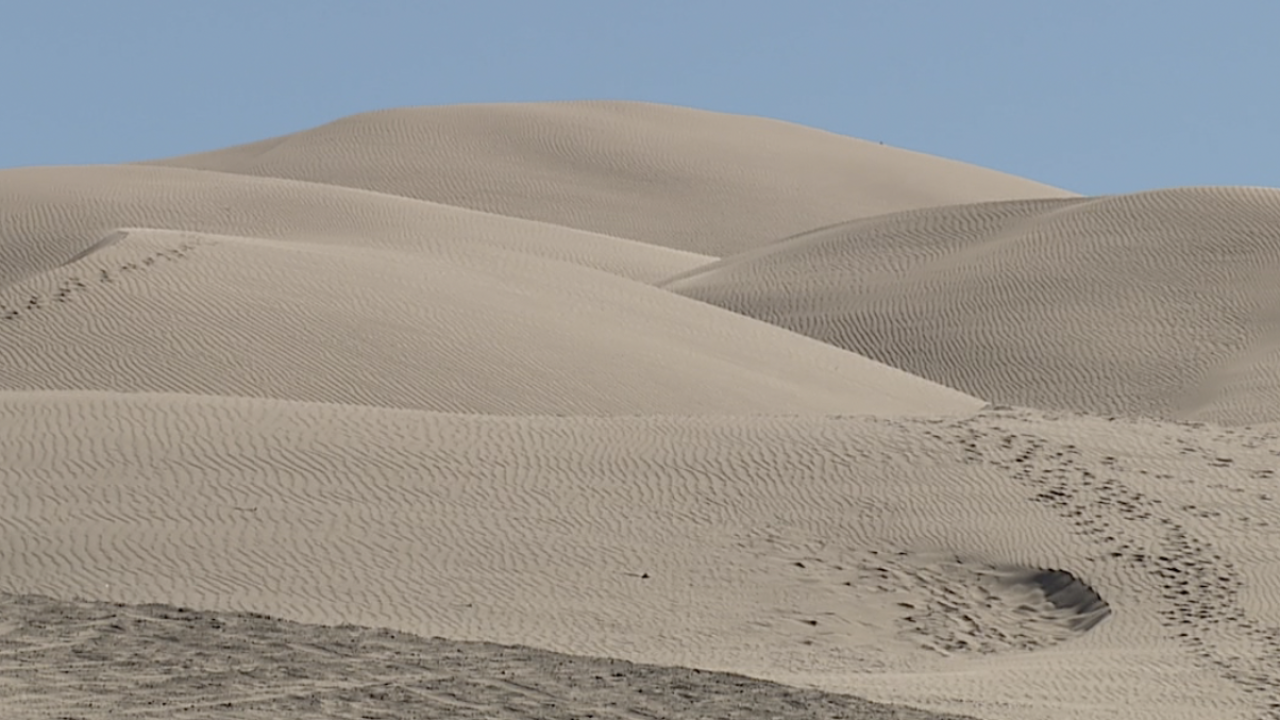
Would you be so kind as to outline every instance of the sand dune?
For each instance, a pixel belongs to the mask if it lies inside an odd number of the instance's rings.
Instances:
[[[710,264],[662,283],[669,290],[776,324],[999,403],[1238,424],[1280,421],[1280,282],[1280,190],[1251,188],[1188,188],[1093,199],[1022,201],[945,207],[885,216],[826,228]]]
[[[0,316],[6,342],[0,346],[0,387],[18,389],[96,389],[135,392],[168,391],[488,413],[951,413],[975,410],[982,401],[808,338],[710,306],[700,306],[645,284],[577,265],[482,244],[409,252],[387,250],[398,238],[373,234],[373,222],[368,233],[315,242],[285,241],[133,227],[106,235],[117,240],[80,259],[0,288]],[[42,233],[14,237],[7,245],[37,265],[61,238],[90,238],[114,221],[148,220],[138,215],[94,213],[91,204],[82,217],[44,224]],[[171,208],[216,194],[204,185],[172,202]],[[71,216],[82,210],[70,201],[61,206]],[[327,218],[318,210],[313,217],[318,232]]]
[[[10,392],[0,397],[4,573],[8,591],[140,603],[158,599],[207,610],[265,612],[300,621],[370,625],[453,639],[525,644],[556,651],[720,670],[942,710],[963,708],[980,717],[1247,717],[1255,705],[1279,701],[1280,603],[1276,603],[1274,469],[1280,440],[1274,435],[1008,411],[946,421],[872,418],[568,418],[449,416],[397,410],[194,397]]]
[[[1092,199],[976,167],[766,120],[628,102],[411,108],[361,115],[272,140],[154,163],[0,171],[0,717],[367,717],[615,717],[942,718],[942,712],[986,719],[1280,717],[1279,505],[1280,431],[1280,190],[1197,187]]]
[[[634,241],[377,193],[305,182],[239,176],[182,169],[123,166],[22,168],[0,172],[0,192],[7,200],[0,208],[0,287],[23,277],[73,260],[120,228],[138,227],[268,238],[316,244],[422,253],[452,259],[486,253],[495,265],[536,257],[557,260],[649,282],[696,266],[715,258]]]
[[[566,102],[551,103],[403,108],[351,116],[317,128],[231,148],[151,163],[253,175],[298,179],[361,188],[579,228],[719,257],[821,226],[867,216],[943,204],[1019,198],[1064,197],[1073,193],[983,168],[773,120],[633,102]]]

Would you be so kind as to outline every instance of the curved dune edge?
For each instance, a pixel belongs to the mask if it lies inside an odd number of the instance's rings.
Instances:
[[[72,265],[88,257],[94,253],[101,251],[127,238],[128,234],[127,230],[117,230],[92,243],[87,247],[77,252],[69,259],[62,264],[63,267]]]
[[[131,605],[0,594],[0,712],[9,720],[44,720],[73,717],[83,720],[162,712],[166,718],[275,718],[344,717],[401,717],[408,710],[420,718],[482,717],[503,720],[635,717],[684,719],[752,717],[869,720],[961,720],[965,718],[875,703],[857,697],[792,687],[732,674],[631,663],[615,659],[574,656],[525,647],[420,637],[401,632],[348,625],[334,627],[291,622],[254,613],[206,612],[160,604]]]
[[[1214,187],[1169,189],[1111,197],[1025,200],[941,207],[865,219],[818,230],[684,272],[658,285],[674,292],[784,327],[1000,404],[1242,425],[1280,420],[1280,220],[1280,189]]]

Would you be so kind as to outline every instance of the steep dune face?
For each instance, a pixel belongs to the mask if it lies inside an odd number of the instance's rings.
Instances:
[[[1279,326],[1274,322],[1280,301],[1280,190],[1247,188],[1188,188],[1093,199],[1019,201],[946,207],[885,216],[827,228],[717,262],[666,281],[663,288],[773,323],[1000,403],[1231,423],[1280,420]]]
[[[351,116],[314,129],[236,147],[150,163],[351,186],[584,229],[719,257],[822,226],[877,214],[952,203],[1073,195],[1065,191],[991,170],[778,121],[642,103],[620,102],[551,103],[404,108]]]

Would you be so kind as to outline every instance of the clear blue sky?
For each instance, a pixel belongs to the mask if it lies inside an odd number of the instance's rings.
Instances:
[[[11,0],[0,11],[0,167],[128,161],[199,151],[303,129],[352,113],[395,106],[595,98],[646,100],[773,117],[983,165],[1089,194],[1208,184],[1280,186],[1280,2],[1114,0],[438,0]]]

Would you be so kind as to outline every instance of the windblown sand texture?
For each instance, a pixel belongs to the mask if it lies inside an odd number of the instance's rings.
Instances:
[[[598,102],[401,109],[361,115],[288,136],[183,158],[116,166],[0,170],[0,718],[401,717],[1154,718],[1280,718],[1280,265],[1280,189],[1184,188],[1091,199],[1000,173],[775,121],[644,104]]]

